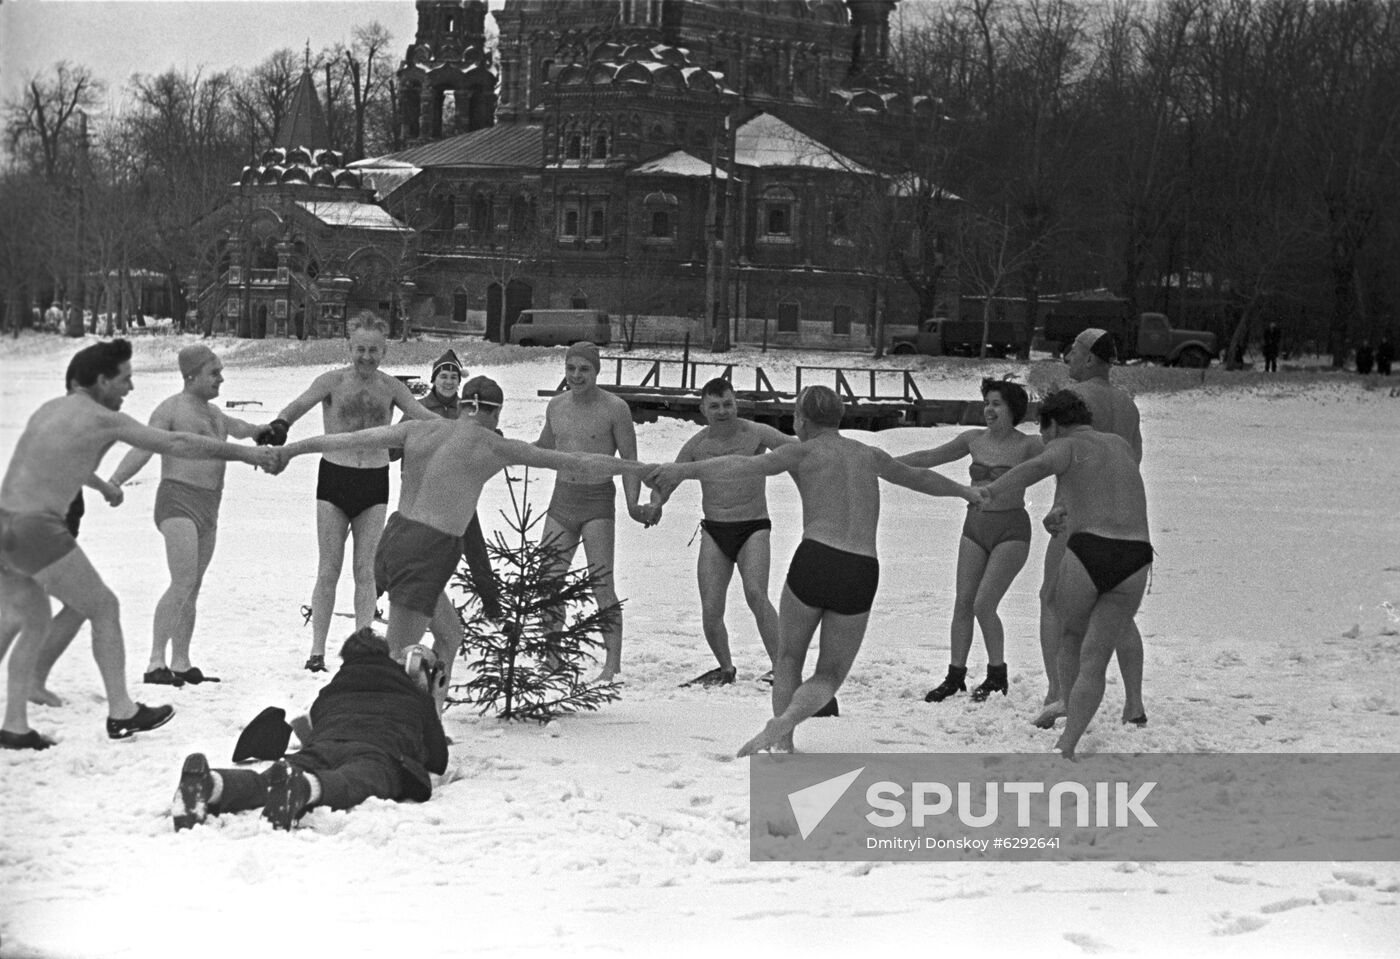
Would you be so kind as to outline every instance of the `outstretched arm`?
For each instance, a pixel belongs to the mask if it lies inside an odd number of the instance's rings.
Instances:
[[[618,451],[617,455],[625,460],[637,461],[637,445],[634,425],[631,416],[630,408],[624,403],[619,403],[612,417],[612,428],[614,444]],[[639,506],[641,483],[637,475],[624,473],[622,479],[625,500],[630,517],[648,526],[652,524],[649,509],[644,511]]]
[[[223,418],[228,437],[238,439],[255,439],[259,437],[268,429],[267,425],[252,424],[235,417],[229,416],[219,410],[219,415]]]
[[[674,461],[676,464],[691,462],[695,460],[695,452],[706,435],[708,428],[698,432],[683,444]],[[655,520],[659,521],[661,507],[667,502],[674,491],[676,485],[664,486],[652,485],[650,502],[655,512]]]
[[[1053,475],[1057,475],[1067,470],[1071,463],[1072,453],[1070,443],[1066,440],[1057,440],[1047,445],[1044,451],[1035,457],[1015,467],[991,483],[979,488],[986,493],[988,499],[1007,493],[1018,492]]]
[[[914,468],[925,469],[956,461],[970,454],[969,440],[979,431],[969,430],[960,434],[952,440],[935,448],[908,453],[894,458],[900,463]]]
[[[650,464],[644,464],[610,455],[589,453],[565,453],[550,449],[543,449],[533,444],[496,437],[493,448],[501,459],[504,465],[522,465],[555,470],[587,470],[603,476],[623,475],[639,477],[655,468]]]
[[[109,481],[112,486],[119,487],[136,475],[146,464],[154,454],[151,450],[139,448],[133,446],[122,459],[112,474]],[[148,422],[149,426],[157,430],[169,431],[173,429],[173,423],[168,411],[167,402],[163,401],[152,414]]]
[[[101,478],[96,472],[89,476],[84,485],[99,491],[110,506],[120,506],[124,499],[124,494],[120,487]]]
[[[973,488],[956,482],[931,470],[915,468],[898,460],[882,450],[875,450],[878,476],[886,481],[927,495],[945,497],[958,497],[971,502],[978,502],[978,496]]]
[[[337,373],[333,371],[319,375],[308,389],[286,406],[275,418],[289,425],[294,423],[302,416],[329,395],[334,384]]]
[[[795,469],[807,454],[809,447],[799,443],[787,445],[764,454],[751,456],[729,455],[685,463],[675,463],[657,467],[645,478],[649,485],[672,488],[684,479],[714,480],[753,478],[775,475]]]
[[[117,420],[113,433],[113,439],[147,451],[189,459],[208,459],[246,462],[273,473],[280,469],[275,451],[267,448],[243,446],[192,433],[166,431],[146,426],[123,414],[116,413]]]
[[[335,451],[377,449],[403,446],[409,434],[410,423],[402,421],[398,423],[351,432],[325,434],[292,443],[280,448],[285,459],[308,453],[321,453]]]
[[[770,451],[788,445],[800,442],[797,436],[786,434],[768,424],[756,423],[751,423],[752,428],[756,431],[763,446]]]

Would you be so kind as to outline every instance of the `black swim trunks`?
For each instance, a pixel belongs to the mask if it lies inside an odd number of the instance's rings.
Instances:
[[[369,468],[345,467],[322,459],[319,468],[316,498],[330,503],[352,520],[367,509],[377,505],[387,505],[389,498],[389,466]]]
[[[879,561],[874,557],[843,551],[813,540],[803,539],[793,556],[787,578],[787,584],[796,598],[808,606],[844,615],[856,615],[868,612],[872,607],[879,580]]]
[[[1112,538],[1084,532],[1077,532],[1069,537],[1066,547],[1084,567],[1100,596],[1111,591],[1134,574],[1152,563],[1153,553],[1150,542]]]
[[[762,530],[770,530],[772,525],[770,519],[765,518],[760,520],[734,521],[702,520],[701,525],[705,532],[731,563],[737,563],[739,555],[744,545],[753,534]]]

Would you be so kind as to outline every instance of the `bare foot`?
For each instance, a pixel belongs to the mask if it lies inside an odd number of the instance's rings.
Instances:
[[[1056,752],[1059,752],[1063,758],[1072,762],[1077,762],[1077,758],[1075,754],[1074,747],[1066,745],[1064,735],[1057,740],[1054,748]]]
[[[767,723],[762,731],[741,747],[737,754],[738,757],[750,756],[759,751],[782,752],[794,752],[792,737],[793,730],[791,725],[776,717]]]
[[[61,697],[44,687],[40,688],[31,692],[29,696],[29,701],[34,704],[52,707],[56,708],[64,706],[64,701]]]
[[[1066,715],[1064,703],[1058,700],[1045,705],[1039,714],[1032,720],[1032,724],[1038,728],[1047,729],[1053,728],[1056,721]]]

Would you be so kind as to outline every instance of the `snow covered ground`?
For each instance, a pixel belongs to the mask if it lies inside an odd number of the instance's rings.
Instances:
[[[117,744],[105,739],[99,680],[82,634],[51,682],[69,705],[31,710],[33,725],[61,741],[44,754],[0,754],[0,957],[72,957],[288,955],[599,955],[971,953],[1064,956],[1103,953],[1275,956],[1394,955],[1400,938],[1400,864],[1388,863],[749,863],[747,771],[733,752],[769,715],[761,647],[736,585],[728,618],[741,682],[713,692],[675,687],[710,666],[693,585],[698,487],[682,486],[657,529],[618,523],[618,593],[626,598],[623,699],[595,713],[550,724],[507,726],[456,707],[445,718],[454,745],[448,776],[427,805],[370,802],[348,814],[316,810],[290,836],[245,813],[175,836],[166,813],[183,755],[198,749],[223,764],[241,727],[264,705],[302,706],[324,680],[300,670],[310,640],[297,609],[309,599],[315,564],[312,457],[273,478],[231,465],[217,552],[203,592],[193,660],[223,683],[179,690],[133,685],[139,699],[178,705],[171,725]],[[1117,675],[1081,752],[1395,752],[1400,740],[1400,604],[1399,398],[1350,378],[1212,374],[1200,388],[1140,395],[1151,525],[1159,560],[1139,620],[1147,647],[1147,728],[1121,727]],[[925,705],[921,695],[943,675],[961,507],[886,486],[881,536],[882,584],[864,649],[841,696],[842,718],[804,724],[797,745],[806,751],[1044,752],[1054,737],[1028,724],[1043,692],[1036,627],[1043,533],[1003,605],[1012,695]],[[150,520],[159,467],[150,463],[115,510],[91,494],[81,542],[121,598],[131,679],[145,664],[153,606],[167,582],[161,540]],[[0,458],[6,462],[28,414],[58,390],[75,342],[35,337],[0,346]],[[228,364],[222,400],[258,400],[241,415],[263,422],[326,368],[223,341]],[[507,435],[536,437],[561,356],[502,350],[467,363],[503,383]],[[140,419],[180,385],[173,354],[187,340],[158,336],[137,341],[136,388],[125,409]],[[800,532],[799,504],[789,480],[771,482],[774,597]],[[974,398],[980,375],[1015,363],[934,365],[919,381],[925,396]],[[637,428],[642,459],[671,459],[694,426],[668,420]],[[956,427],[854,434],[896,454],[944,442]],[[393,345],[385,370],[422,373],[444,344]],[[788,371],[796,363],[865,365],[857,356],[746,354],[743,362]],[[480,513],[490,530],[509,501],[499,480],[484,495]],[[1049,505],[1048,487],[1030,494],[1033,516]],[[980,680],[985,656],[977,639],[969,673]],[[320,431],[314,412],[292,434]],[[347,569],[337,607],[351,608]]]

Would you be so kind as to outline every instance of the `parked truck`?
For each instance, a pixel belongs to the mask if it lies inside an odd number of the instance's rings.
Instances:
[[[1103,328],[1113,337],[1120,359],[1144,359],[1182,367],[1205,368],[1220,354],[1216,334],[1207,331],[1175,329],[1163,313],[1146,312],[1134,317],[1128,314],[1126,301],[1102,301],[1089,306],[1067,302],[1051,304],[1043,322],[1042,337],[1045,347],[1061,355],[1066,352],[1079,333],[1088,328]]]
[[[958,355],[975,357],[981,355],[984,327],[982,320],[969,318],[953,319],[939,317],[922,321],[919,325],[891,325],[888,329],[889,352],[896,354]],[[1015,355],[1025,341],[1024,326],[1018,320],[993,319],[986,330],[986,355],[990,357],[1005,357]]]

